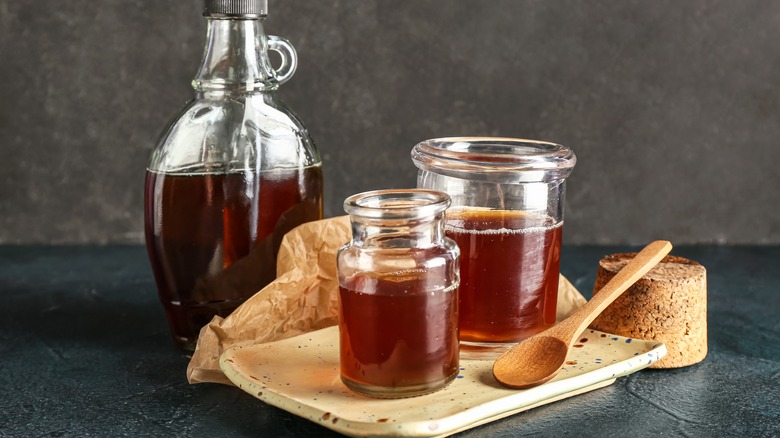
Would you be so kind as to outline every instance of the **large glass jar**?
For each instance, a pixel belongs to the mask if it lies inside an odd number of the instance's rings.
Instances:
[[[287,40],[264,34],[262,22],[267,10],[266,1],[207,0],[204,14],[208,22],[207,41],[200,69],[193,83],[196,95],[166,128],[152,154],[146,176],[145,201],[145,225],[147,246],[159,293],[174,338],[184,348],[193,349],[200,329],[216,315],[225,316],[275,278],[277,252],[284,234],[299,224],[322,218],[322,177],[320,156],[304,126],[295,114],[279,100],[276,89],[291,77],[297,64],[296,53]],[[281,65],[274,70],[268,56],[269,49],[280,53]]]
[[[454,242],[444,236],[444,213],[450,201],[445,193],[422,190],[382,190],[351,196],[343,204],[352,221],[352,240],[338,252],[338,270],[340,290],[340,357],[341,379],[350,390],[366,395],[385,398],[413,396],[431,392],[443,387],[458,375],[459,355],[457,330],[458,249]]]
[[[418,188],[446,191],[453,201],[446,219],[446,234],[458,244],[461,250],[461,276],[459,321],[462,356],[468,358],[493,358],[517,342],[550,327],[555,323],[566,177],[571,173],[576,161],[573,151],[567,147],[545,142],[506,138],[471,137],[434,139],[422,142],[413,148],[412,158],[418,169]]]

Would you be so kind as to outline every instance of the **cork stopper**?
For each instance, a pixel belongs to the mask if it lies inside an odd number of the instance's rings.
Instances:
[[[697,262],[677,256],[666,256],[656,267],[643,277],[614,302],[591,324],[591,328],[622,336],[664,342],[667,348],[667,355],[649,368],[678,368],[701,362],[707,354],[707,316],[706,269]],[[599,263],[594,293],[610,280],[634,255],[629,253],[605,256]]]

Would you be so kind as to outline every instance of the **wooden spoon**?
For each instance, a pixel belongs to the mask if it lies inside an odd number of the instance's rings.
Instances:
[[[591,322],[610,304],[626,290],[648,272],[671,251],[672,245],[667,241],[653,241],[641,251],[624,267],[587,303],[563,321],[544,331],[522,341],[501,355],[494,364],[493,373],[496,379],[505,386],[522,389],[536,386],[551,380],[562,368],[570,347]]]

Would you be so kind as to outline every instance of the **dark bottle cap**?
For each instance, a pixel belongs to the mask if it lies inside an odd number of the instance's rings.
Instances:
[[[267,16],[268,8],[268,0],[205,0],[204,16],[217,17],[254,18]]]

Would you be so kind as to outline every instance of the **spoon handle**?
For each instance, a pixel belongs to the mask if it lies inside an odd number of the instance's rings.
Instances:
[[[661,240],[650,243],[644,248],[630,261],[597,293],[582,307],[552,329],[560,335],[561,339],[569,339],[569,346],[581,332],[582,333],[599,314],[627,289],[653,268],[657,264],[672,250],[671,242]]]

